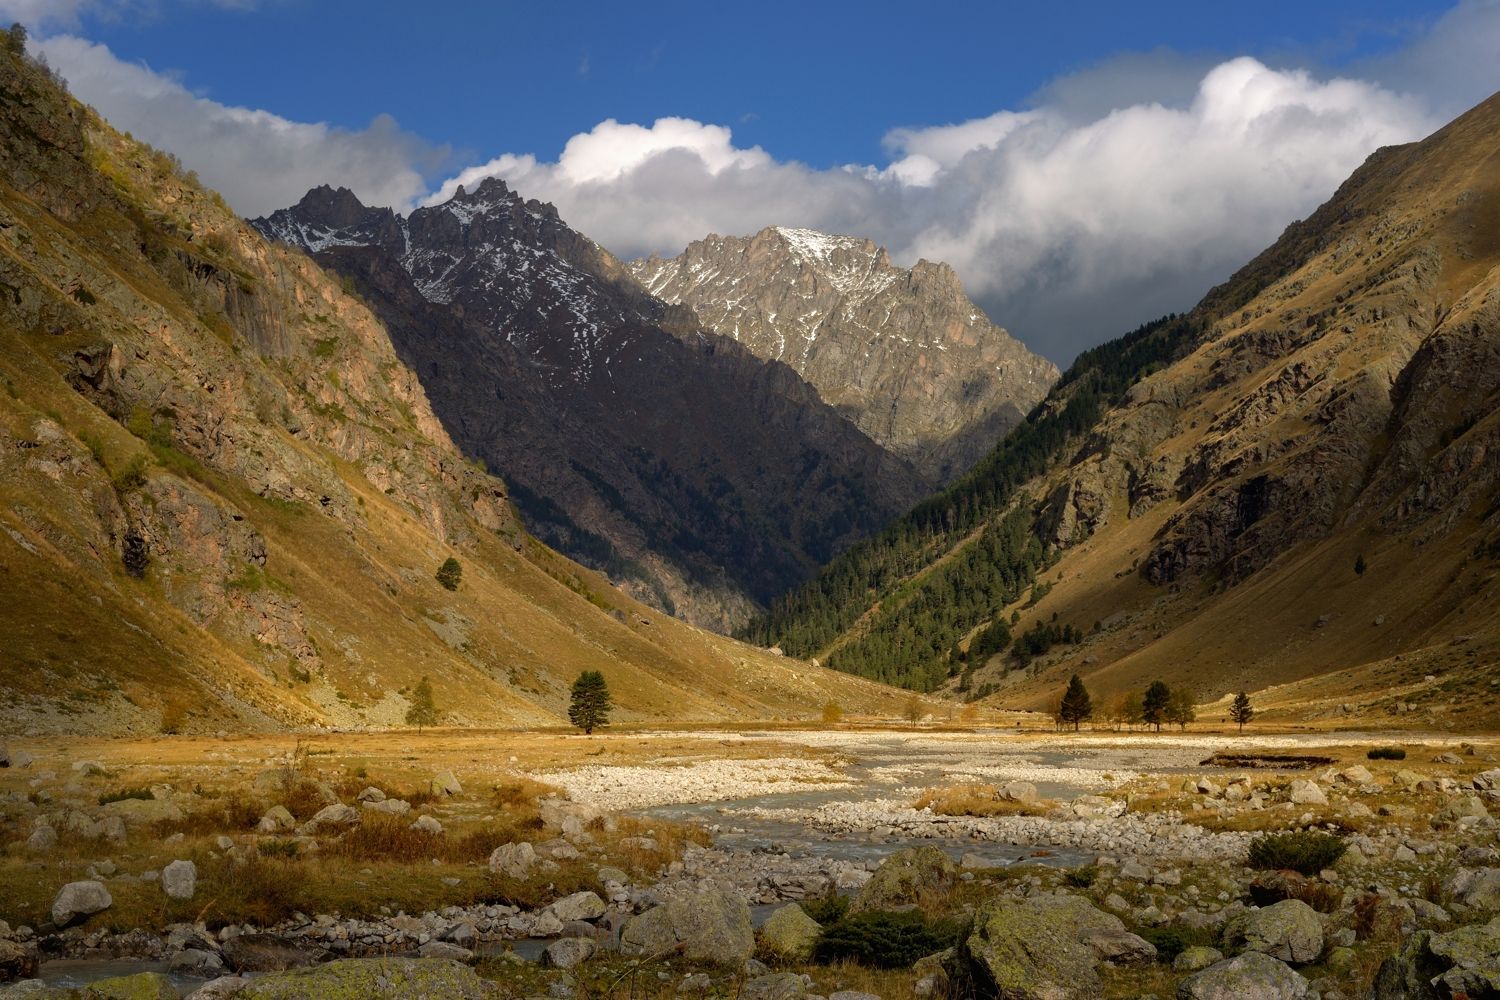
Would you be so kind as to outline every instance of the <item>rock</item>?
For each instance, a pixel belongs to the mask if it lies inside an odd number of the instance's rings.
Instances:
[[[185,948],[171,956],[168,961],[168,972],[191,975],[203,978],[219,976],[225,971],[225,965],[220,955],[215,952],[199,948]]]
[[[1035,785],[1029,782],[1017,780],[1012,780],[1000,786],[997,790],[999,797],[1004,800],[1016,802],[1030,803],[1038,800],[1038,792]]]
[[[551,942],[543,951],[542,964],[564,969],[572,969],[594,955],[597,950],[597,943],[592,938],[570,937]]]
[[[554,901],[547,909],[562,922],[595,920],[603,915],[606,909],[606,903],[593,891],[581,891]]]
[[[1345,783],[1358,786],[1374,784],[1374,776],[1364,765],[1354,765],[1344,769],[1338,773],[1338,779]]]
[[[1432,819],[1433,824],[1440,827],[1457,825],[1464,820],[1477,820],[1488,819],[1490,814],[1479,797],[1472,795],[1451,797]]]
[[[373,786],[369,786],[364,789],[356,796],[356,800],[361,803],[377,803],[385,801],[387,798],[385,791]]]
[[[1396,787],[1407,790],[1415,789],[1419,785],[1429,780],[1426,776],[1408,769],[1401,769],[1393,777],[1393,783]]]
[[[97,881],[79,881],[65,885],[55,899],[51,909],[52,922],[60,928],[69,926],[111,907],[113,899],[103,884]]]
[[[1500,868],[1480,868],[1476,869],[1460,869],[1448,882],[1446,888],[1454,901],[1481,912],[1500,912]]]
[[[253,980],[238,996],[242,1000],[330,1000],[336,998],[371,1000],[418,998],[425,1000],[487,1000],[493,995],[490,986],[480,979],[474,970],[459,962],[437,959],[380,958],[340,960],[310,968],[270,974]]]
[[[27,850],[36,853],[42,853],[50,850],[55,847],[58,841],[58,834],[53,827],[44,825],[35,828],[26,843]]]
[[[38,951],[35,943],[24,943],[0,938],[0,983],[21,979],[29,979],[37,974],[39,963]]]
[[[1191,946],[1181,951],[1173,962],[1173,970],[1181,972],[1198,972],[1224,960],[1224,956],[1218,949],[1205,946]]]
[[[125,799],[106,804],[103,808],[109,816],[116,816],[130,826],[144,826],[164,822],[181,821],[184,817],[184,813],[174,802],[160,799],[143,800],[139,799]]]
[[[598,809],[589,805],[556,798],[544,798],[537,802],[539,815],[545,827],[552,830],[561,830],[565,822],[570,819],[576,820],[581,826],[586,827],[602,815]]]
[[[930,846],[903,849],[887,857],[850,904],[849,913],[856,913],[874,910],[889,910],[900,906],[918,903],[923,895],[949,892],[957,881],[958,868],[941,849]]]
[[[1305,779],[1299,779],[1292,782],[1289,789],[1289,801],[1296,804],[1327,805],[1328,801],[1324,792],[1315,782]]]
[[[1215,964],[1186,978],[1177,987],[1177,1000],[1299,1000],[1308,996],[1309,986],[1306,980],[1286,965],[1267,955],[1253,951]]]
[[[1157,953],[1153,945],[1127,930],[1121,918],[1095,907],[1084,897],[1065,895],[1043,895],[1030,898],[1019,904],[1043,917],[1069,937],[1089,946],[1099,960],[1121,965],[1154,960]]]
[[[457,778],[451,770],[444,770],[433,777],[430,784],[432,794],[439,796],[456,796],[462,794],[462,787]]]
[[[179,1000],[179,994],[165,975],[154,972],[144,972],[133,975],[100,979],[89,984],[83,993],[89,1000]]]
[[[295,818],[285,806],[275,804],[262,817],[257,825],[257,831],[266,834],[272,834],[293,829],[296,824]]]
[[[1460,997],[1493,997],[1500,994],[1500,916],[1485,925],[1472,925],[1441,934],[1426,930],[1418,932],[1408,939],[1399,952],[1384,961],[1377,972],[1370,995],[1381,1000],[1455,1000]]]
[[[306,823],[301,828],[302,833],[312,833],[327,827],[348,827],[357,825],[361,822],[360,811],[350,806],[336,803],[323,807]]]
[[[412,830],[433,835],[441,835],[444,831],[442,824],[435,817],[424,815],[417,818],[410,826]]]
[[[837,991],[829,995],[827,1000],[883,1000],[878,995],[857,991],[845,990],[843,991]]]
[[[525,880],[538,860],[532,844],[524,842],[506,844],[496,848],[489,857],[488,866],[491,871],[518,880]]]
[[[1247,910],[1227,921],[1224,933],[1225,945],[1231,949],[1259,952],[1285,962],[1304,964],[1316,961],[1321,954],[1323,946],[1322,922],[1317,912],[1302,900],[1290,899],[1263,908]]]
[[[282,794],[290,791],[298,785],[301,776],[293,769],[284,767],[262,771],[257,774],[252,783],[252,791],[256,796],[267,797]]]
[[[690,961],[699,961],[723,965],[736,965],[748,959],[754,950],[754,938],[748,906],[741,894],[725,891],[705,891],[677,896],[627,921],[621,932],[620,951],[630,955],[663,956],[679,951]]]
[[[428,941],[418,948],[418,956],[425,959],[439,959],[460,962],[466,964],[472,964],[476,959],[475,953],[469,949],[446,941]]]
[[[406,800],[388,798],[377,802],[363,802],[363,808],[370,811],[397,816],[404,815],[410,811],[410,805]]]
[[[706,994],[712,987],[712,979],[705,973],[691,973],[685,977],[675,990],[678,995],[691,993]]]
[[[175,860],[162,869],[160,879],[162,889],[169,898],[180,901],[192,899],[195,893],[197,873],[195,863],[189,860]]]
[[[783,972],[759,976],[744,983],[739,992],[739,1000],[800,1000],[807,996],[806,984],[802,976],[794,973]]]
[[[103,766],[99,763],[95,761],[85,760],[75,761],[70,768],[79,775],[87,777],[104,775],[106,772]]]
[[[1495,790],[1500,789],[1500,768],[1485,771],[1475,775],[1471,780],[1472,787],[1478,790]]]
[[[276,972],[313,965],[326,959],[329,953],[319,948],[303,947],[266,934],[245,934],[230,938],[222,944],[221,953],[227,965],[237,973],[255,973]]]
[[[770,953],[789,960],[801,962],[811,958],[814,946],[822,930],[822,926],[808,916],[797,903],[792,903],[775,910],[760,929],[761,948]]]
[[[612,882],[619,885],[625,885],[629,883],[630,879],[628,874],[620,869],[608,866],[602,866],[596,870],[596,876],[602,886]]]
[[[1082,1000],[1102,995],[1102,985],[1095,970],[1096,956],[1092,948],[1072,938],[1064,922],[1052,915],[1002,898],[984,903],[976,913],[972,930],[959,946],[960,957],[966,962],[984,992],[1018,1000]]]
[[[1451,752],[1446,752],[1435,757],[1434,761],[1440,763],[1451,765],[1460,765],[1464,762],[1459,755]]]
[[[235,976],[222,976],[211,980],[193,992],[189,994],[186,1000],[226,1000],[231,997],[235,997],[248,986],[249,980]]]

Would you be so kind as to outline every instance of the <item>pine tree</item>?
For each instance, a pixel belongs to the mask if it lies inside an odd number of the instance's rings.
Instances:
[[[590,736],[594,729],[607,726],[611,704],[607,685],[601,671],[583,671],[572,686],[569,714],[570,722]]]
[[[1075,731],[1079,730],[1081,722],[1090,719],[1093,714],[1092,700],[1080,677],[1075,672],[1070,680],[1061,702],[1059,713],[1062,723],[1071,723]]]
[[[1235,697],[1230,709],[1230,718],[1237,723],[1241,734],[1245,724],[1250,721],[1254,714],[1254,710],[1246,692],[1240,691]]]
[[[1361,552],[1356,558],[1354,565],[1354,572],[1358,575],[1363,575],[1368,567],[1364,556]]]
[[[436,724],[439,718],[439,714],[435,704],[431,685],[428,677],[424,675],[413,691],[410,704],[405,717],[406,724],[417,727],[420,733],[422,728]]]
[[[1167,708],[1171,698],[1171,690],[1162,680],[1152,681],[1145,692],[1142,703],[1142,717],[1144,722],[1155,727],[1156,731],[1160,733],[1161,725],[1166,719]]]
[[[456,591],[460,584],[462,576],[462,566],[455,558],[449,557],[441,564],[435,575],[435,579],[446,589],[450,591]]]

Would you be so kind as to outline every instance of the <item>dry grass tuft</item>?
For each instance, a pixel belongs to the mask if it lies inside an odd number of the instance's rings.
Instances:
[[[913,808],[921,810],[930,808],[934,814],[948,816],[986,817],[1007,816],[1039,816],[1045,813],[1046,807],[1039,803],[1016,802],[1002,797],[996,785],[969,784],[925,790],[912,804]]]

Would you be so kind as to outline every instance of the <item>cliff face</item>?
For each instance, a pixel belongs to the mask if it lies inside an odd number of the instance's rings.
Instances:
[[[270,245],[165,156],[119,135],[62,91],[45,71],[5,48],[0,51],[0,618],[0,691],[11,729],[100,732],[401,723],[412,686],[428,675],[449,723],[532,724],[560,721],[577,670],[602,666],[626,718],[688,718],[814,710],[824,696],[879,700],[877,692],[664,619],[529,538],[512,513],[507,486],[463,457],[433,412],[426,393],[369,309],[303,254]],[[451,555],[465,567],[457,592],[439,587],[433,571]]]
[[[361,205],[347,191],[313,190],[296,206],[254,223],[265,235],[308,250],[352,281],[386,323],[403,358],[418,372],[444,423],[463,449],[506,477],[529,526],[551,545],[600,569],[640,598],[701,625],[726,630],[916,501],[925,485],[911,467],[870,440],[785,364],[760,359],[738,343],[702,330],[688,309],[649,296],[613,257],[563,223],[551,206],[523,199],[495,179],[441,205],[416,210],[408,217]]]
[[[988,319],[965,294],[955,272],[945,264],[922,261],[909,270],[893,266],[886,251],[868,240],[772,226],[749,238],[708,236],[672,259],[649,258],[631,263],[632,273],[654,296],[689,307],[713,331],[741,342],[757,356],[787,363],[878,443],[912,462],[933,484],[945,484],[971,467],[1043,397],[1058,375],[1055,365],[1031,352]]]

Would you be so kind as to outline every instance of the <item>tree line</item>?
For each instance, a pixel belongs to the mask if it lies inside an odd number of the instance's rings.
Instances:
[[[1140,725],[1151,726],[1159,733],[1163,725],[1177,724],[1182,732],[1196,719],[1195,696],[1186,688],[1174,689],[1158,678],[1142,691],[1130,691],[1119,697],[1108,710],[1108,721],[1130,727]],[[1075,731],[1096,716],[1096,706],[1080,676],[1075,673],[1071,677],[1054,710],[1054,719],[1059,729],[1071,725]],[[1255,713],[1247,693],[1241,690],[1232,702],[1229,715],[1242,732]]]

